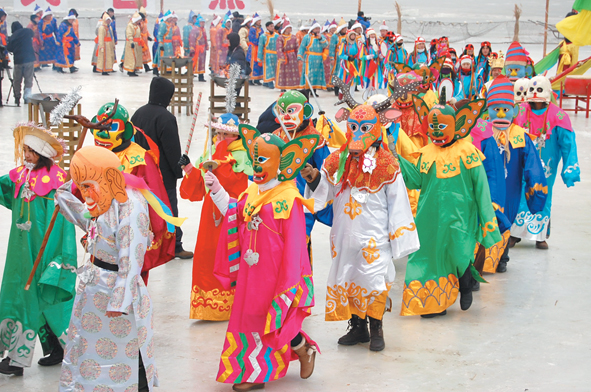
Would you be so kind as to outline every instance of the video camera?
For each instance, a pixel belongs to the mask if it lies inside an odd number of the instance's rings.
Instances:
[[[6,46],[2,45],[0,45],[0,70],[8,69],[9,67],[9,61],[8,52]]]

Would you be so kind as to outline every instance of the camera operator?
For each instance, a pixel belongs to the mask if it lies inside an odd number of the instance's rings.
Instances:
[[[18,107],[20,105],[21,91],[21,85],[23,78],[25,82],[24,91],[24,101],[27,103],[32,90],[34,72],[35,54],[33,48],[33,31],[27,28],[23,28],[20,22],[16,21],[11,24],[12,34],[8,41],[7,49],[14,55],[14,75],[13,83],[15,102]]]
[[[1,27],[4,26],[7,15],[0,7],[0,107],[3,106],[2,101],[2,81],[4,78],[4,73],[6,69],[9,69],[9,64],[8,66],[9,60],[8,53],[6,49],[7,41],[6,35]]]
[[[371,21],[370,23],[371,18],[369,17],[365,17],[363,11],[359,11],[358,13],[357,22],[361,24],[363,27],[363,31],[365,32],[371,25]]]

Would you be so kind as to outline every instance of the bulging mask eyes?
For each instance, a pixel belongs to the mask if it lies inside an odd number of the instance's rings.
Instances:
[[[260,156],[257,158],[257,162],[261,164],[263,164],[267,161],[268,161],[269,158],[267,157]]]
[[[370,132],[373,128],[373,125],[369,124],[365,124],[360,127],[361,132],[366,133]]]
[[[439,124],[439,130],[443,130],[447,128],[448,124]]]
[[[358,127],[358,125],[354,123],[353,122],[350,126],[350,127],[353,132],[357,131]]]

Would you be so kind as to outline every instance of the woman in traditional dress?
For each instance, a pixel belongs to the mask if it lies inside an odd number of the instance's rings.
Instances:
[[[276,44],[277,54],[277,69],[276,88],[283,90],[300,89],[300,77],[297,56],[298,47],[296,37],[290,33],[292,33],[292,27],[288,22],[283,27],[281,31],[281,35],[278,35]]]
[[[70,73],[78,72],[78,68],[74,66],[75,58],[75,48],[80,45],[72,25],[72,21],[77,17],[73,14],[64,18],[57,31],[56,36],[56,40],[58,44],[57,55],[55,65],[59,73],[64,73],[64,69],[69,69]]]
[[[305,86],[309,89],[319,89],[326,90],[326,79],[324,74],[323,53],[324,49],[328,47],[328,43],[324,37],[320,35],[320,24],[314,23],[311,28],[309,33],[303,39],[298,51],[298,61],[302,61],[302,72],[300,80],[300,85]],[[306,75],[309,80],[311,85],[307,84]]]
[[[50,65],[54,65],[56,58],[57,46],[54,34],[55,34],[57,30],[53,14],[49,7],[43,14],[43,17],[39,29],[39,33],[41,44],[39,55],[39,63],[44,67],[49,67]]]
[[[104,12],[101,25],[98,28],[98,38],[96,58],[96,70],[104,75],[109,75],[109,73],[113,71],[113,64],[115,63],[114,52],[114,38],[110,26],[111,20],[108,14]]]
[[[23,368],[31,365],[38,335],[44,354],[51,354],[39,360],[39,365],[48,366],[59,364],[63,357],[62,345],[70,318],[75,290],[77,260],[75,231],[74,226],[58,216],[29,289],[24,290],[28,278],[51,220],[54,204],[53,198],[56,189],[65,182],[66,173],[53,162],[64,153],[63,143],[50,132],[29,124],[17,126],[14,130],[15,142],[15,157],[19,166],[0,178],[1,191],[0,204],[12,211],[12,226],[10,232],[6,261],[0,294],[0,354],[8,353],[0,365],[0,374],[23,375]]]

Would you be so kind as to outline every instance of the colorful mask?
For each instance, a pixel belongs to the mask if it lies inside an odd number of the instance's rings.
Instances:
[[[92,217],[97,217],[105,213],[109,210],[113,199],[121,203],[126,202],[128,197],[125,188],[126,184],[123,174],[119,169],[121,163],[118,157],[112,152],[104,148],[95,146],[88,146],[82,148],[75,153],[70,164],[70,171],[73,181],[79,189],[86,204],[89,212]]]
[[[526,101],[531,102],[542,102],[549,103],[551,99],[553,93],[551,83],[547,77],[541,75],[532,78],[529,82],[527,93]]]
[[[263,185],[276,178],[277,180],[282,182],[294,179],[312,155],[320,140],[318,135],[309,135],[297,137],[287,143],[277,136],[270,134],[261,134],[256,128],[245,124],[240,124],[239,129],[243,144],[253,164],[254,173],[253,180],[257,185]]]
[[[401,112],[390,107],[396,99],[406,99],[410,94],[416,90],[422,81],[411,82],[403,86],[399,82],[395,77],[390,87],[391,95],[385,100],[379,103],[371,105],[361,105],[354,100],[350,93],[350,84],[346,84],[339,78],[333,76],[332,83],[343,92],[343,101],[349,105],[350,109],[346,108],[342,108],[338,110],[335,117],[337,121],[347,120],[347,143],[346,147],[351,155],[356,156],[360,156],[364,154],[374,142],[378,141],[382,134],[382,125],[393,121],[400,117]]]
[[[515,81],[514,88],[514,101],[517,103],[525,102],[526,97],[528,88],[529,86],[529,79],[525,78],[522,78]]]
[[[468,136],[471,130],[484,108],[485,100],[480,99],[469,102],[460,108],[457,112],[450,106],[446,104],[446,95],[444,89],[440,97],[440,102],[430,110],[424,101],[417,96],[413,96],[414,105],[418,116],[423,123],[427,118],[427,134],[431,139],[434,145],[441,147],[449,144],[457,140]]]
[[[533,76],[533,67],[528,60],[528,52],[517,42],[513,42],[507,51],[504,64],[505,66],[505,73],[512,83],[521,78]]]
[[[504,76],[499,76],[492,83],[487,93],[487,103],[489,118],[495,128],[502,130],[507,129],[511,124],[516,111],[514,104],[514,86],[508,78]]]
[[[424,93],[430,88],[432,83],[438,79],[445,60],[444,56],[438,58],[429,66],[417,64],[412,68],[403,63],[392,63],[397,72],[396,78],[402,87],[414,82],[419,82],[414,93]],[[412,106],[412,98],[410,94],[405,97],[397,99],[398,106]],[[388,88],[390,93],[392,93],[392,88],[389,84]]]
[[[133,137],[134,133],[134,129],[133,125],[129,120],[129,114],[125,107],[116,103],[107,103],[100,108],[97,114],[92,120],[93,123],[99,122],[105,125],[109,125],[111,129],[96,129],[90,128],[95,140],[95,145],[112,150]]]
[[[275,116],[279,115],[286,129],[291,132],[299,128],[299,126],[306,120],[308,120],[312,117],[314,110],[306,98],[300,91],[291,90],[281,94],[273,109]]]

